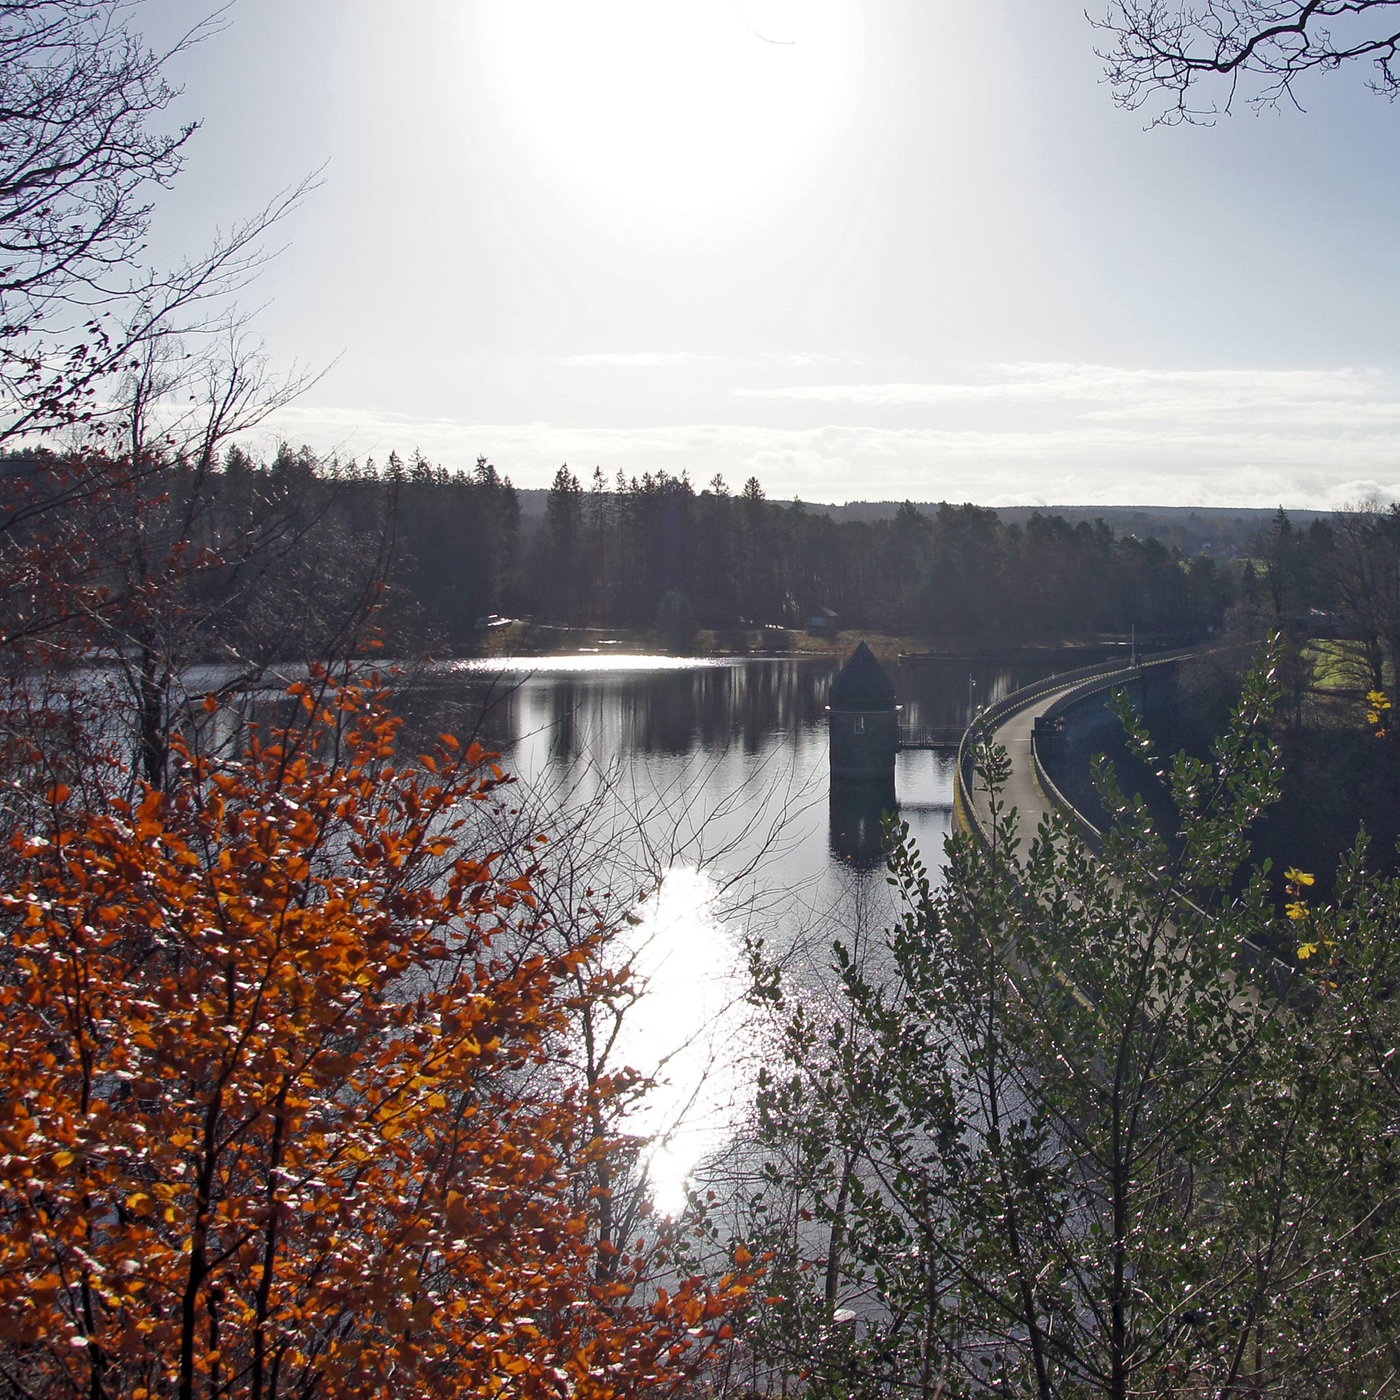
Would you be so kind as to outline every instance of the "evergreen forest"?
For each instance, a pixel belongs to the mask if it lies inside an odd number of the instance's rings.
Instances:
[[[193,524],[212,547],[268,530],[306,557],[335,558],[332,576],[347,586],[382,587],[387,646],[419,640],[458,655],[480,645],[482,620],[498,614],[559,626],[651,629],[667,601],[696,627],[731,634],[744,650],[743,633],[818,625],[935,640],[1048,643],[1097,635],[1196,638],[1219,626],[1240,591],[1240,567],[1203,552],[1188,558],[1154,538],[1116,533],[1107,525],[1034,512],[1024,523],[1003,524],[993,509],[944,503],[928,514],[906,503],[888,520],[835,520],[821,508],[771,501],[753,478],[735,495],[718,476],[703,490],[663,472],[609,483],[596,471],[588,488],[561,467],[539,518],[526,521],[510,479],[483,459],[469,471],[447,471],[416,455],[406,464],[393,454],[382,470],[283,447],[266,463],[231,444],[218,463],[202,467],[155,452],[126,507],[171,530]],[[61,464],[45,453],[12,452],[0,465],[12,477],[43,483]],[[258,608],[251,587],[243,604],[221,575],[220,626]],[[206,636],[213,655],[218,650],[211,616]]]

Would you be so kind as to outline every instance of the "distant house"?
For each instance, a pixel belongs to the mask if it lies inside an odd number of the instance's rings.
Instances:
[[[822,607],[807,618],[807,630],[815,631],[835,632],[839,630],[839,616],[833,609]]]

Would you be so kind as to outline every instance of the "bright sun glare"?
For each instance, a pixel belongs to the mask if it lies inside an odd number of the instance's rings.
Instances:
[[[731,1137],[733,1107],[748,1095],[747,1069],[735,1047],[745,1042],[746,1017],[736,938],[715,915],[717,888],[710,876],[697,869],[677,866],[668,871],[654,897],[641,907],[641,920],[631,931],[630,962],[645,993],[629,1011],[616,1048],[620,1061],[655,1077],[656,1083],[627,1125],[633,1131],[654,1139],[646,1162],[652,1201],[664,1214],[677,1214],[684,1208],[691,1174],[706,1155],[722,1147]]]
[[[772,216],[792,193],[809,183],[851,115],[856,24],[839,0],[605,0],[582,6],[574,0],[487,0],[475,9],[477,57],[495,105],[518,143],[520,161],[586,213],[598,225],[645,235],[690,234],[711,241]]]

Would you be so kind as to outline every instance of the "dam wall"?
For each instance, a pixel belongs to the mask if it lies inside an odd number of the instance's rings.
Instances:
[[[1052,803],[1073,812],[1083,833],[1095,841],[1107,818],[1093,779],[1097,759],[1111,761],[1125,790],[1138,791],[1138,761],[1128,750],[1121,711],[1123,704],[1154,733],[1171,733],[1175,727],[1180,664],[1187,658],[1173,655],[1110,675],[1093,678],[1062,694],[1037,721],[1031,745],[1036,779]]]

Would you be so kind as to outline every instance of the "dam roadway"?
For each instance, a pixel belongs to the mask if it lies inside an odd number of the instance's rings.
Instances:
[[[1033,742],[1034,724],[1058,701],[1078,686],[1077,680],[1031,699],[1023,708],[1013,710],[990,730],[990,739],[1005,749],[1010,760],[1010,774],[1002,789],[1001,798],[1017,812],[1018,830],[1024,842],[1055,809],[1038,778]],[[984,785],[971,774],[969,756],[967,777],[960,789],[964,813],[972,817],[971,828],[984,837],[991,831],[990,796]],[[963,765],[960,761],[959,777],[963,781]],[[1123,672],[1125,680],[1132,673]]]
[[[1092,851],[1100,849],[1101,833],[1063,796],[1045,770],[1036,751],[1036,722],[1074,724],[1074,709],[1119,687],[1139,687],[1152,676],[1165,674],[1180,661],[1199,656],[1214,648],[1191,648],[1129,666],[1093,668],[1056,677],[1014,693],[988,709],[966,733],[960,750],[954,803],[960,825],[985,842],[991,830],[989,794],[972,770],[972,740],[978,732],[1006,751],[1011,770],[1000,791],[1007,808],[1015,808],[1022,855],[1043,819],[1058,810],[1076,825]],[[1242,977],[1240,1003],[1257,1004],[1258,990],[1265,987],[1276,997],[1298,997],[1298,965],[1280,960],[1273,952],[1246,941],[1236,949],[1233,975]],[[1175,935],[1176,918],[1170,918],[1159,932],[1170,942]],[[1194,904],[1182,899],[1178,912],[1203,917]]]
[[[1019,833],[1027,841],[1044,818],[1060,807],[1077,819],[1086,835],[1097,836],[1093,828],[1061,797],[1039,763],[1034,745],[1037,722],[1054,722],[1054,717],[1075,703],[1119,686],[1138,685],[1151,673],[1170,667],[1195,651],[1180,651],[1139,664],[1091,667],[1063,674],[1021,689],[984,711],[967,731],[960,746],[957,782],[957,807],[962,825],[985,839],[991,828],[989,795],[972,771],[972,740],[980,732],[1007,751],[1011,772],[1002,789],[1003,800],[1017,811]]]
[[[1097,848],[1101,833],[1060,793],[1036,750],[1037,723],[1050,733],[1061,727],[1083,739],[1083,723],[1096,710],[1098,720],[1116,728],[1117,721],[1103,711],[1106,694],[1121,687],[1141,697],[1144,687],[1168,681],[1178,663],[1203,656],[1219,648],[1198,646],[1180,649],[1123,665],[1100,665],[1063,673],[1019,689],[982,712],[967,730],[959,747],[955,802],[962,827],[985,839],[991,828],[988,795],[973,772],[972,747],[974,738],[985,735],[1008,752],[1011,774],[1001,790],[1005,801],[1017,810],[1019,832],[1028,841],[1044,817],[1059,809],[1072,819],[1093,848]]]

